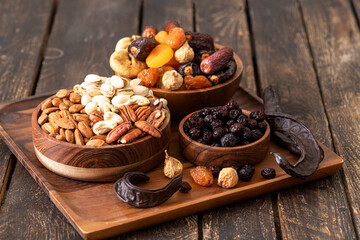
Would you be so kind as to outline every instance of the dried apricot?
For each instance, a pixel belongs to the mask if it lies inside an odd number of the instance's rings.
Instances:
[[[155,36],[155,40],[161,44],[166,44],[166,39],[168,35],[166,31],[162,31],[158,32]]]
[[[199,185],[207,187],[207,186],[211,186],[213,182],[213,178],[214,180],[212,173],[209,169],[204,166],[198,166],[190,170],[190,174],[193,179],[195,183],[199,184]]]
[[[155,85],[159,78],[160,74],[157,68],[148,68],[150,69],[145,69],[140,72],[137,76],[141,81],[143,86],[152,87]]]
[[[165,64],[168,65],[174,68],[174,69],[178,69],[180,67],[181,63],[178,62],[175,58],[175,56],[173,56],[170,60],[170,61]]]
[[[150,53],[146,59],[146,63],[148,67],[153,68],[157,68],[162,66],[169,62],[172,58],[174,54],[173,50],[168,46],[163,44],[159,44],[161,45],[156,46]]]
[[[166,39],[166,44],[169,46],[174,49],[178,49],[186,42],[186,38],[184,30],[182,28],[176,27],[177,28],[173,28],[169,33]]]
[[[193,89],[200,89],[212,86],[212,84],[206,77],[202,75],[198,75],[194,77],[190,75],[189,75],[184,78],[184,82],[186,89],[190,90]]]

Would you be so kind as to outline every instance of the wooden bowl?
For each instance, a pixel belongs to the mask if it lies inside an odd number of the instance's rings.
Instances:
[[[216,106],[223,105],[229,101],[239,86],[243,71],[243,64],[238,55],[234,53],[234,59],[237,65],[237,69],[234,75],[229,79],[222,83],[213,86],[208,88],[193,90],[186,90],[174,91],[156,88],[151,88],[155,95],[160,98],[165,98],[168,102],[169,109],[172,113],[172,119],[180,121],[183,117],[192,112],[207,106],[212,107]],[[222,45],[216,44],[216,48],[222,48]]]
[[[145,172],[151,170],[164,160],[165,156],[164,151],[168,146],[170,138],[171,129],[170,122],[170,113],[169,111],[163,123],[159,129],[162,134],[162,138],[155,138],[151,136],[144,137],[132,143],[98,147],[78,145],[61,141],[48,136],[40,127],[37,120],[41,112],[41,103],[35,109],[32,115],[32,127],[33,143],[36,156],[43,165],[50,170],[62,176],[77,180],[103,182],[116,180],[129,171],[138,171]]]
[[[179,125],[179,136],[180,148],[183,155],[186,159],[193,163],[197,165],[205,166],[209,166],[214,165],[222,167],[237,166],[242,166],[246,164],[254,165],[264,160],[268,152],[270,141],[270,127],[266,120],[267,128],[263,136],[258,140],[250,144],[242,146],[230,147],[214,147],[196,142],[188,137],[183,130],[184,123],[190,116],[192,113],[183,118]],[[241,110],[245,115],[249,116],[250,112],[243,109]]]

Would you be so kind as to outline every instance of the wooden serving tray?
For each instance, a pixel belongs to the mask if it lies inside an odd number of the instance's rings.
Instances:
[[[169,154],[182,160],[184,164],[183,180],[188,181],[193,189],[187,194],[177,192],[165,203],[157,207],[146,209],[136,209],[122,202],[116,195],[113,188],[114,182],[104,183],[93,183],[77,181],[65,178],[55,174],[46,169],[37,159],[34,153],[32,141],[31,115],[34,108],[45,98],[51,96],[51,93],[46,95],[29,97],[23,100],[0,105],[0,134],[11,150],[36,181],[45,191],[57,207],[85,239],[99,239],[113,236],[170,220],[252,197],[317,179],[336,173],[341,167],[343,160],[328,148],[322,145],[325,153],[325,157],[315,174],[305,180],[296,179],[286,174],[276,163],[272,155],[268,154],[264,161],[255,166],[255,172],[251,181],[247,182],[240,181],[235,189],[222,189],[214,184],[210,187],[203,187],[194,183],[189,174],[189,169],[194,165],[184,160],[179,151],[177,124],[173,124],[169,150]],[[239,87],[234,97],[241,107],[252,111],[262,107],[261,100]],[[162,165],[148,173],[150,181],[141,186],[151,189],[155,189],[165,186],[170,180],[163,175]],[[276,169],[277,176],[273,179],[265,179],[259,174],[263,167],[272,167]],[[297,158],[287,151],[271,142],[270,151],[283,153],[290,161],[295,162]]]

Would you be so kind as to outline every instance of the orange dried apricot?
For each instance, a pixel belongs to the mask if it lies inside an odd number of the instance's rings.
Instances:
[[[184,82],[186,89],[190,90],[193,89],[199,89],[209,87],[213,86],[212,85],[212,84],[206,77],[202,75],[198,75],[194,77],[194,76],[189,75],[184,78]]]
[[[145,69],[140,72],[137,76],[141,81],[142,83],[142,85],[149,87],[153,87],[156,83],[159,78],[160,74],[157,68],[148,68],[150,69]]]
[[[173,50],[168,46],[163,44],[159,44],[161,45],[156,46],[150,53],[146,59],[146,63],[148,67],[153,68],[158,68],[164,65],[170,61],[174,54]]]
[[[199,185],[207,187],[207,186],[211,186],[213,182],[213,178],[214,180],[212,173],[209,169],[204,166],[198,166],[190,170],[190,174],[193,179],[195,183],[199,184]]]
[[[155,40],[161,44],[166,44],[166,39],[168,35],[166,31],[162,31],[158,32],[155,36]]]
[[[174,49],[178,49],[186,42],[186,38],[184,30],[182,28],[176,27],[177,28],[173,28],[169,33],[166,39],[166,44],[169,46]]]
[[[173,56],[168,63],[165,64],[171,66],[175,69],[178,69],[180,67],[181,63],[178,62],[175,58],[175,56]]]

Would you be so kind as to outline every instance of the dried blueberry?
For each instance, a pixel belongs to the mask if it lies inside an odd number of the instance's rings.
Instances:
[[[237,166],[233,165],[235,166],[230,166],[235,169],[237,173],[238,173],[241,168],[242,167]]]
[[[261,175],[265,178],[270,179],[275,178],[276,174],[275,169],[271,168],[265,168],[261,171]]]
[[[225,134],[220,140],[221,144],[221,146],[226,147],[232,147],[236,145],[237,141],[237,139],[235,135],[231,133],[229,133]]]
[[[258,110],[260,111],[255,111],[251,112],[249,116],[250,116],[251,119],[254,119],[258,121],[263,121],[265,119],[265,115],[263,110]]]
[[[215,142],[211,144],[211,146],[216,147],[221,147],[221,145],[217,142]]]
[[[191,139],[195,140],[199,139],[201,135],[201,131],[200,130],[195,128],[191,128],[188,133],[188,135]]]
[[[249,181],[252,177],[254,173],[255,169],[253,166],[249,165],[244,165],[238,172],[238,176],[240,180],[245,181]]]
[[[201,117],[201,113],[200,112],[196,112],[192,114],[191,117],[195,119],[195,120],[200,118]]]
[[[233,109],[229,111],[229,117],[232,119],[236,119],[240,116],[241,112],[237,109]]]
[[[213,116],[209,114],[204,117],[204,121],[207,125],[211,125],[210,124],[213,120]]]
[[[188,182],[184,181],[183,181],[179,189],[179,190],[181,193],[185,193],[189,192],[192,188]]]
[[[187,119],[184,123],[184,124],[183,128],[185,133],[189,133],[188,132],[190,129],[191,128],[190,123]]]
[[[217,178],[221,170],[221,169],[220,167],[215,165],[211,165],[209,168],[211,171],[214,178]]]
[[[230,109],[238,109],[239,107],[238,103],[236,101],[232,100],[228,102],[227,105],[229,108]]]
[[[214,139],[219,139],[223,137],[225,133],[223,128],[222,127],[218,127],[213,130],[213,134],[212,135]]]
[[[229,133],[229,128],[225,127],[223,128],[224,130],[225,135],[227,133]]]
[[[245,127],[243,131],[242,138],[246,141],[251,141],[253,138],[251,130],[247,127]]]
[[[235,123],[231,125],[229,129],[231,133],[237,134],[237,135],[241,133],[244,129],[244,126],[242,124],[238,123]]]
[[[206,142],[201,138],[202,139],[198,139],[197,142],[203,144],[207,145],[206,144]]]

